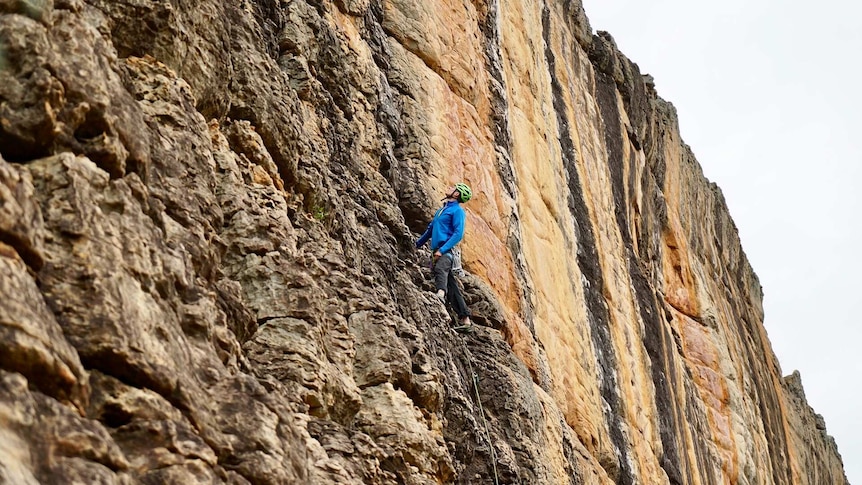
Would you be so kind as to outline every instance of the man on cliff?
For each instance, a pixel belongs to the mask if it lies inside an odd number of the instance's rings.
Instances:
[[[416,242],[416,247],[420,249],[430,238],[432,254],[432,267],[435,283],[437,297],[444,303],[448,300],[458,315],[459,325],[455,330],[467,331],[471,329],[470,314],[454,276],[453,269],[460,269],[460,254],[455,247],[463,238],[466,218],[465,213],[460,204],[469,201],[472,196],[472,190],[465,184],[459,183],[454,185],[444,200],[444,206],[438,209],[426,230]]]

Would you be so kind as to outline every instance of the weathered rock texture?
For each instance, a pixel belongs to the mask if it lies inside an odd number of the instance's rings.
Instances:
[[[762,324],[761,287],[748,264],[719,189],[704,178],[689,148],[679,138],[675,111],[605,34],[593,35],[580,4],[573,0],[0,0],[0,482],[10,484],[111,483],[350,484],[846,484],[837,447],[805,400],[798,374],[783,379]],[[412,249],[447,185],[462,180],[474,186],[463,250],[468,274],[461,282],[480,328],[467,337],[450,332],[446,310],[430,296],[425,255]]]

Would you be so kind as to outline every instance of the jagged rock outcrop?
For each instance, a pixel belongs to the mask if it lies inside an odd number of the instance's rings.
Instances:
[[[783,379],[762,324],[761,288],[746,259],[719,189],[704,178],[690,149],[680,140],[675,111],[604,33],[593,35],[579,1],[279,0],[9,0],[0,2],[0,463],[1,483],[429,484],[433,483],[582,484],[845,484],[841,458],[821,419],[807,406],[798,373]],[[464,292],[480,328],[466,336],[453,333],[424,273],[428,256],[412,248],[446,186],[463,179],[477,194],[467,207]]]

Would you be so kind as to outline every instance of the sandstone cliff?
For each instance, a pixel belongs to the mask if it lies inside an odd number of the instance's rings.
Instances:
[[[0,477],[1,483],[462,484],[845,484],[841,459],[820,418],[808,407],[798,374],[783,379],[762,324],[761,288],[743,252],[719,189],[705,179],[690,150],[679,138],[675,111],[605,34],[593,35],[577,0],[0,0]],[[465,337],[450,331],[446,310],[430,296],[426,256],[412,249],[447,184],[469,182],[477,194],[468,210],[464,289],[479,328]]]

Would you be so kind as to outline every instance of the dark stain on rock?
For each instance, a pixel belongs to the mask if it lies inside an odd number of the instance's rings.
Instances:
[[[599,106],[603,122],[605,145],[608,157],[607,161],[611,177],[611,181],[614,204],[615,217],[623,240],[627,248],[631,248],[631,236],[625,210],[626,206],[624,186],[625,181],[624,176],[623,139],[620,127],[620,115],[617,100],[617,93],[616,86],[613,81],[608,75],[601,72],[596,72],[596,99]],[[593,44],[598,45],[598,41]]]
[[[557,118],[563,162],[569,186],[568,205],[576,224],[578,256],[577,261],[580,269],[586,280],[584,290],[593,342],[601,371],[600,393],[608,405],[605,416],[613,445],[618,456],[617,463],[601,463],[615,481],[619,485],[628,485],[633,483],[632,471],[629,465],[626,442],[623,432],[622,412],[616,373],[617,364],[610,331],[610,315],[603,295],[604,283],[591,221],[576,166],[576,152],[569,131],[565,102],[562,95],[563,88],[555,74],[555,56],[551,48],[550,27],[550,12],[546,3],[542,16],[546,60],[548,64],[553,94],[553,102]]]
[[[629,267],[641,319],[644,324],[644,345],[651,360],[651,374],[655,390],[655,403],[658,416],[659,431],[662,444],[663,453],[660,458],[660,464],[672,485],[681,485],[692,482],[691,471],[685,458],[686,443],[678,434],[685,422],[671,388],[671,384],[677,381],[677,369],[673,359],[674,349],[670,334],[666,329],[657,305],[658,296],[654,293],[636,260],[629,257]]]

